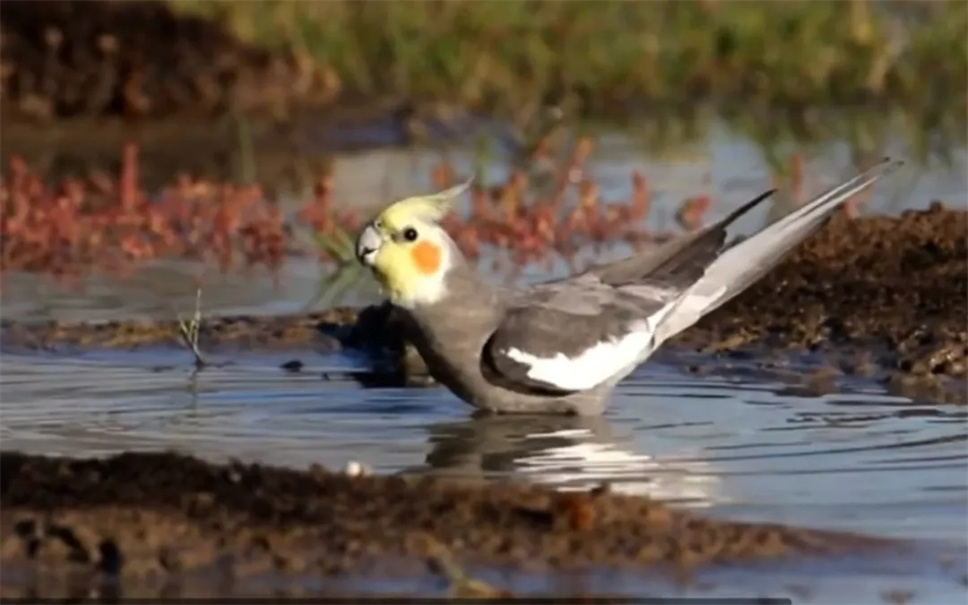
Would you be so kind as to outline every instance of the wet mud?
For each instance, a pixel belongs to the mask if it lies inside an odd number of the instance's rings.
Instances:
[[[820,232],[800,246],[791,257],[741,295],[678,337],[675,343],[712,353],[780,353],[792,350],[811,351],[829,359],[827,373],[866,376],[881,373],[890,388],[907,396],[961,402],[968,402],[968,212],[935,203],[926,211],[907,211],[898,217],[878,216],[853,219],[838,215]]]
[[[279,350],[311,348],[320,352],[331,352],[339,349],[342,345],[339,339],[320,330],[320,326],[354,326],[361,311],[351,308],[336,308],[323,311],[293,316],[235,316],[203,318],[199,331],[199,345],[202,350],[241,349]],[[178,321],[131,320],[73,323],[52,322],[29,324],[5,320],[2,324],[2,339],[4,346],[53,351],[62,351],[74,348],[104,348],[135,349],[145,346],[182,346]]]
[[[582,493],[562,493],[546,488],[509,483],[488,484],[429,477],[373,477],[329,472],[317,466],[301,471],[237,463],[214,465],[183,455],[126,453],[105,459],[61,459],[4,452],[0,454],[0,561],[4,565],[6,593],[14,590],[10,569],[45,577],[47,590],[108,583],[130,596],[189,581],[199,574],[240,582],[272,573],[281,578],[384,573],[418,573],[450,567],[449,576],[461,575],[453,569],[466,565],[508,565],[537,572],[563,571],[592,565],[684,573],[706,564],[795,558],[816,555],[904,552],[902,543],[850,534],[708,519],[644,498],[611,494],[606,487]]]
[[[873,376],[886,382],[892,390],[914,397],[965,403],[968,365],[968,212],[935,204],[929,210],[905,212],[902,216],[877,216],[852,219],[839,216],[750,289],[663,347],[702,351],[714,366],[728,364],[730,359],[762,359],[766,367],[779,367],[788,352],[809,352],[822,362],[819,371],[805,378],[806,387],[819,391],[836,375]],[[432,383],[418,354],[406,344],[406,327],[397,313],[386,304],[361,309],[339,308],[301,316],[209,318],[203,322],[200,339],[201,349],[263,348],[329,351],[345,348],[365,350],[374,361],[374,380],[380,383],[424,385]],[[181,344],[177,322],[121,321],[98,324],[24,324],[2,321],[2,339],[5,347],[57,350],[75,347],[129,347]],[[699,373],[708,370],[700,365],[686,369]]]

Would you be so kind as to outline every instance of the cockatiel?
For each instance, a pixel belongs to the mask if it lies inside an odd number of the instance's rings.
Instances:
[[[461,399],[479,409],[499,413],[599,415],[605,410],[613,388],[664,343],[753,284],[848,200],[902,163],[886,158],[875,167],[820,196],[738,243],[726,244],[728,227],[775,191],[764,192],[717,223],[646,252],[595,267],[563,279],[519,287],[492,285],[479,276],[438,222],[469,183],[433,195],[403,199],[388,206],[361,230],[356,243],[357,260],[371,269],[392,304],[402,309],[412,327],[412,338],[431,375]]]

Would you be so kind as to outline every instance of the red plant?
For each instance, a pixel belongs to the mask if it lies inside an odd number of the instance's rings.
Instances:
[[[337,261],[330,247],[305,248],[292,236],[295,226],[303,226],[322,237],[353,236],[361,224],[355,211],[334,207],[331,177],[320,178],[311,198],[289,221],[260,186],[210,182],[181,176],[152,197],[138,186],[138,148],[130,143],[123,148],[120,171],[116,179],[100,172],[83,180],[68,178],[53,186],[46,185],[20,158],[13,157],[0,183],[0,273],[12,270],[42,273],[65,278],[96,270],[123,274],[132,271],[139,262],[162,257],[191,258],[216,265],[224,272],[263,266],[274,275],[288,255],[317,254],[321,262]],[[471,259],[479,259],[485,248],[506,251],[514,268],[533,263],[548,265],[558,256],[574,267],[576,252],[590,244],[596,249],[607,242],[624,241],[635,247],[663,236],[647,231],[642,224],[651,207],[647,177],[635,171],[631,176],[631,199],[620,202],[603,203],[597,182],[585,176],[584,165],[592,150],[592,141],[582,138],[555,172],[550,194],[530,193],[528,176],[522,169],[512,173],[504,184],[487,187],[477,183],[472,187],[469,214],[464,218],[453,212],[443,222],[463,252]],[[706,195],[685,200],[675,216],[683,229],[698,229],[713,200]],[[441,163],[430,174],[435,186],[442,189],[457,181],[452,165]],[[794,157],[795,190],[799,191],[802,169]]]

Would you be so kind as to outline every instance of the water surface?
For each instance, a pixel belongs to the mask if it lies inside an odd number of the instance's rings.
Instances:
[[[172,449],[218,461],[235,459],[301,468],[314,463],[337,469],[357,460],[376,472],[533,481],[564,489],[587,489],[606,481],[618,492],[647,495],[725,518],[780,522],[819,528],[847,530],[935,544],[931,557],[950,550],[962,556],[968,531],[968,431],[965,407],[919,403],[886,394],[876,382],[853,378],[839,384],[837,393],[819,397],[798,396],[784,380],[750,379],[748,373],[696,376],[682,372],[679,366],[697,361],[677,352],[662,352],[619,386],[603,418],[508,417],[471,420],[468,408],[443,389],[364,389],[348,373],[362,368],[352,356],[297,354],[307,364],[301,373],[288,373],[277,367],[294,353],[254,353],[215,358],[226,365],[195,373],[184,350],[146,349],[139,351],[35,355],[7,351],[0,356],[0,442],[4,449],[54,455],[99,456],[132,450],[157,451]],[[939,603],[966,596],[955,572],[930,567],[917,572],[908,561],[904,577],[880,567],[832,570],[819,563],[784,571],[756,572],[757,567],[709,571],[716,587],[755,586],[761,595],[790,583],[807,582],[818,595],[865,595],[863,602],[903,584]],[[631,578],[608,581],[592,574],[587,587],[644,589]],[[496,580],[543,590],[539,580],[503,573]]]
[[[318,462],[332,469],[357,459],[378,472],[415,472],[491,478],[510,477],[545,482],[568,489],[586,489],[606,480],[618,491],[646,494],[736,516],[849,528],[907,537],[950,537],[953,528],[968,527],[963,515],[968,494],[966,409],[961,406],[923,404],[886,394],[874,381],[850,380],[829,396],[797,396],[782,382],[750,382],[736,377],[692,376],[678,370],[679,352],[662,355],[621,384],[603,418],[501,417],[471,421],[468,408],[443,389],[364,389],[345,372],[361,369],[350,357],[299,355],[307,365],[299,374],[277,368],[293,354],[238,354],[225,366],[194,373],[184,351],[162,349],[127,353],[108,352],[44,356],[3,354],[1,435],[4,449],[67,455],[104,455],[130,449],[157,450],[172,448],[218,460],[239,459],[299,467]]]
[[[566,489],[586,489],[607,480],[615,491],[647,495],[729,518],[778,522],[961,545],[968,529],[968,463],[965,456],[966,412],[963,407],[925,405],[885,394],[877,384],[856,379],[840,386],[838,393],[820,397],[795,396],[784,382],[751,382],[732,376],[691,376],[680,371],[678,353],[662,354],[620,385],[604,418],[515,418],[469,419],[468,409],[443,389],[364,389],[343,373],[360,367],[351,357],[299,355],[308,365],[296,375],[277,368],[293,354],[241,354],[221,360],[232,364],[194,374],[184,351],[159,349],[128,353],[107,352],[43,356],[6,353],[2,355],[0,441],[5,449],[76,456],[105,455],[128,450],[179,450],[219,462],[232,458],[303,468],[315,462],[336,469],[355,459],[379,473],[408,473],[535,481]],[[782,577],[793,583],[812,573],[810,585],[836,595],[860,594],[857,582],[883,591],[900,582],[896,574],[876,569],[845,576],[810,569],[766,574],[767,584],[752,569],[709,572],[729,585],[742,576],[764,591]],[[911,573],[900,583],[947,597],[964,592],[950,576]]]

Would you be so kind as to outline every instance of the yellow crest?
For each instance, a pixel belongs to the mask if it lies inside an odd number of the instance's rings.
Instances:
[[[435,194],[405,198],[390,205],[380,214],[380,220],[394,228],[399,228],[415,220],[423,222],[437,223],[450,210],[453,200],[466,191],[472,182],[472,178],[460,184]]]

